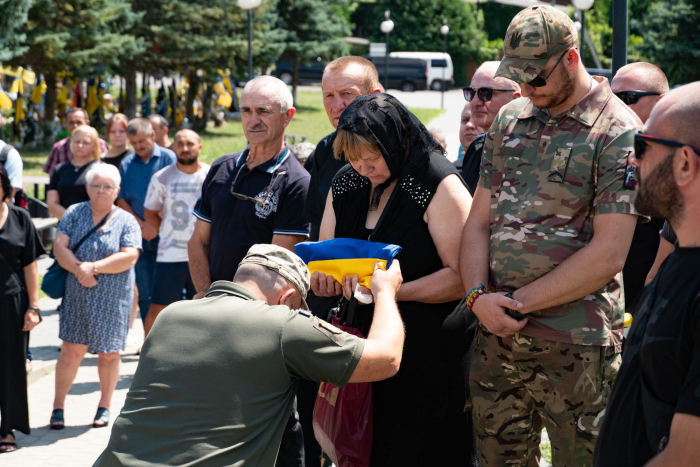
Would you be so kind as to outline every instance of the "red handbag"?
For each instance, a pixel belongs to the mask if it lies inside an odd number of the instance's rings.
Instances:
[[[371,455],[373,431],[372,418],[372,383],[349,383],[341,388],[329,383],[321,383],[315,404],[313,415],[313,422],[314,434],[322,449],[337,467],[368,467]],[[338,319],[334,317],[333,324],[341,330],[359,337],[364,337],[359,329],[341,325]]]

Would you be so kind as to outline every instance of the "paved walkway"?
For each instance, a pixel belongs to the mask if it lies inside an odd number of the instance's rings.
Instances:
[[[111,432],[111,424],[109,428],[92,429],[92,423],[100,397],[100,391],[97,370],[97,356],[88,354],[82,363],[75,381],[66,400],[65,413],[66,429],[57,431],[48,429],[54,395],[55,367],[61,342],[58,338],[58,315],[56,308],[60,301],[42,297],[40,304],[43,320],[31,333],[30,347],[34,356],[33,367],[28,377],[29,385],[28,389],[31,435],[15,433],[19,449],[14,453],[0,454],[0,467],[51,467],[55,466],[72,467],[90,467],[106,446]],[[134,355],[139,345],[132,345],[123,352],[120,376],[112,401],[111,416],[112,422],[119,414],[138,363],[138,357]],[[140,345],[143,337],[141,320],[137,320],[134,324],[137,340]],[[39,261],[40,275],[51,264],[51,260],[43,259]]]

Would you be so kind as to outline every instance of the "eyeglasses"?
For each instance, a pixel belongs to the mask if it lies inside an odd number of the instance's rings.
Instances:
[[[266,195],[265,199],[258,198],[252,197],[239,193],[235,191],[237,181],[244,167],[247,167],[247,162],[241,165],[233,181],[230,189],[230,193],[235,197],[242,200],[247,201],[251,201],[257,204],[264,205],[269,199],[273,192],[272,190],[276,182],[280,177],[281,175],[286,174],[286,171],[276,172],[278,173],[273,173],[270,183],[264,191]]]
[[[108,193],[109,193],[113,192],[116,188],[115,186],[107,185],[89,185],[90,188],[94,190],[99,192],[99,191],[103,190]]]
[[[667,140],[644,134],[637,131],[634,135],[634,142],[635,158],[641,161],[647,148],[647,142],[650,142],[676,148],[682,148],[686,146],[691,147],[696,154],[700,155],[700,150],[694,148],[688,145],[675,141]]]
[[[516,92],[512,89],[496,89],[484,87],[476,89],[472,87],[464,87],[463,90],[464,96],[467,101],[471,102],[477,95],[482,102],[487,102],[491,100],[493,96],[493,92]]]
[[[538,88],[546,86],[547,80],[566,54],[567,54],[570,49],[567,49],[560,57],[557,61],[552,69],[545,77],[538,76],[531,81],[527,83],[530,86]]]
[[[648,96],[658,96],[661,94],[657,92],[637,91],[623,91],[614,93],[624,104],[628,105],[633,105],[637,103],[641,97]]]

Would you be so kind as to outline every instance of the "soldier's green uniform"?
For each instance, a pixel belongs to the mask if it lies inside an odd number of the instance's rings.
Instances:
[[[514,291],[544,276],[592,241],[594,216],[615,213],[636,215],[633,204],[635,191],[624,187],[625,170],[633,147],[633,132],[642,125],[634,113],[613,95],[606,79],[597,78],[588,94],[566,112],[552,117],[546,109],[539,109],[526,97],[504,105],[488,133],[482,160],[480,186],[491,191],[489,285],[500,291]],[[624,306],[621,273],[599,290],[572,302],[530,313],[528,324],[511,338],[501,339],[480,328],[471,366],[472,407],[482,465],[528,465],[538,447],[539,436],[532,427],[533,412],[537,409],[551,437],[554,465],[589,465],[610,389],[619,368]],[[508,30],[504,44],[506,55],[496,74],[521,83],[534,80],[551,57],[558,57],[576,44],[576,31],[570,19],[556,8],[536,6],[524,10],[515,17]]]

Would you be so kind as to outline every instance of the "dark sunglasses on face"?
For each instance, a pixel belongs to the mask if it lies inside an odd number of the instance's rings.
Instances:
[[[275,183],[280,177],[282,175],[286,174],[286,171],[277,172],[272,175],[270,182],[264,192],[267,193],[267,197],[264,199],[252,197],[239,193],[235,191],[238,178],[243,169],[243,168],[247,166],[247,162],[240,166],[231,186],[230,191],[231,194],[238,199],[254,202],[254,203],[264,205],[271,193]]]
[[[641,97],[648,96],[658,96],[661,94],[656,92],[638,91],[623,91],[614,93],[620,100],[627,105],[633,105],[637,103]]]
[[[635,158],[641,161],[647,148],[647,142],[650,142],[663,145],[669,147],[678,148],[682,148],[686,146],[691,146],[679,142],[663,139],[641,133],[638,130],[634,135],[634,142]],[[691,147],[696,154],[700,155],[700,150]]]
[[[570,49],[567,49],[560,57],[557,61],[554,66],[550,71],[545,77],[538,76],[531,81],[527,83],[530,86],[537,88],[546,86],[547,80],[566,54],[567,54]]]
[[[515,92],[511,89],[498,89],[488,88],[484,87],[476,89],[472,87],[464,87],[463,90],[464,96],[467,101],[471,102],[477,95],[482,102],[487,102],[491,100],[493,96],[493,92]]]

